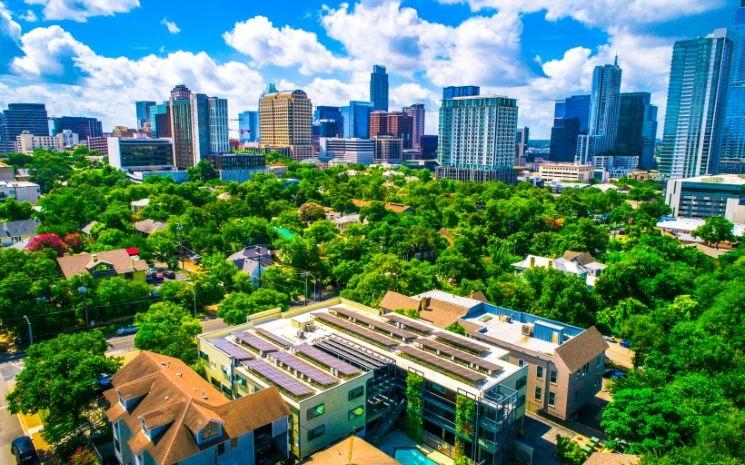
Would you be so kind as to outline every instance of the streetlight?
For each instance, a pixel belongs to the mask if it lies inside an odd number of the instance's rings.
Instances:
[[[28,319],[27,315],[23,315],[23,317],[26,321],[28,325],[30,344],[31,345],[33,345],[33,340],[32,327],[29,318]]]
[[[89,317],[87,303],[85,297],[89,290],[86,286],[80,286],[77,290],[80,295],[82,296],[83,300],[85,315],[86,328],[90,328],[89,321]]]

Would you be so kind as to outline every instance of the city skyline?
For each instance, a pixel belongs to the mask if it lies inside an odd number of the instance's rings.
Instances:
[[[373,64],[385,65],[390,78],[390,108],[420,103],[425,104],[428,134],[436,134],[441,87],[449,85],[479,85],[483,95],[502,95],[519,100],[521,126],[529,126],[534,138],[549,139],[554,100],[589,92],[593,66],[610,62],[617,52],[625,75],[621,92],[649,91],[663,121],[673,41],[706,35],[717,27],[732,27],[736,0],[682,1],[674,10],[650,5],[647,11],[626,10],[625,3],[604,6],[602,12],[593,5],[570,1],[546,7],[545,2],[512,2],[403,1],[357,2],[346,6],[336,2],[284,2],[282,6],[252,5],[249,11],[234,12],[227,2],[214,2],[209,10],[189,16],[189,1],[177,9],[169,2],[100,2],[96,8],[65,1],[26,3],[20,0],[1,0],[0,9],[0,106],[18,101],[47,103],[50,115],[80,114],[101,119],[105,130],[121,124],[137,127],[131,107],[135,100],[156,100],[179,82],[228,99],[233,121],[241,111],[257,109],[258,97],[268,81],[276,81],[280,90],[303,89],[315,104],[344,106],[351,100],[369,99],[369,74]],[[231,137],[237,137],[237,121],[232,122]],[[106,28],[105,36],[94,32]],[[487,5],[502,5],[500,11]]]

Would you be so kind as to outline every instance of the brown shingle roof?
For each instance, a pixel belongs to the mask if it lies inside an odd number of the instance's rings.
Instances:
[[[442,301],[437,299],[431,298],[427,307],[420,311],[420,318],[430,322],[441,328],[446,328],[456,322],[468,312],[467,308],[448,302]]]
[[[603,339],[601,334],[595,326],[592,326],[575,337],[572,338],[555,349],[555,355],[563,361],[572,373],[573,373],[605,351],[608,347],[607,342]]]
[[[566,250],[561,258],[583,265],[594,262],[598,261],[590,253],[586,252],[581,252],[569,250]]]
[[[212,421],[222,423],[224,435],[220,440],[236,437],[289,415],[289,409],[275,388],[270,388],[237,400],[230,401],[219,391],[178,359],[144,351],[112,376],[112,388],[103,394],[112,406],[106,413],[110,421],[123,420],[134,434],[127,443],[134,451],[147,451],[157,465],[169,465],[198,453],[200,449],[193,436]],[[127,413],[118,402],[120,394],[141,399]],[[151,441],[142,431],[142,420],[150,428],[164,426],[164,430]]]
[[[110,264],[114,269],[118,275],[131,272],[147,270],[147,263],[142,260],[133,260],[129,255],[125,249],[119,249],[110,251],[98,252],[94,254],[84,253],[59,257],[57,258],[58,264],[64,276],[69,279],[73,276],[83,274],[100,262]]]
[[[404,309],[418,309],[420,305],[418,300],[393,291],[387,291],[380,303],[379,307],[388,311],[394,311]]]
[[[635,455],[615,453],[609,453],[595,452],[586,460],[585,465],[636,465],[639,461],[639,457]]]
[[[155,232],[167,229],[167,224],[163,222],[150,219],[145,219],[134,223],[134,229],[144,234],[150,235]]]
[[[400,462],[389,456],[359,437],[353,435],[331,446],[312,455],[305,463],[307,465],[400,465]]]

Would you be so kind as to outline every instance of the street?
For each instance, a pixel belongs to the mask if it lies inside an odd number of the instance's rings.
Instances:
[[[134,342],[135,334],[122,336],[115,336],[108,339],[108,341],[111,346],[107,354],[112,355],[120,355],[134,349]],[[228,326],[219,318],[213,317],[201,318],[200,323],[202,326],[204,334],[225,328]]]

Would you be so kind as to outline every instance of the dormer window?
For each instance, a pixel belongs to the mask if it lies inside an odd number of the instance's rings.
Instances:
[[[201,442],[207,442],[219,436],[220,431],[219,424],[215,422],[211,422],[201,430],[200,434],[200,438]]]

